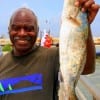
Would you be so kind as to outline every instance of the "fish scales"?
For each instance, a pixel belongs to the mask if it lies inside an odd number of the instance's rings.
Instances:
[[[88,36],[88,25],[87,14],[83,12],[82,12],[80,7],[76,7],[75,4],[75,0],[64,0],[63,10],[62,11],[61,22],[60,35],[59,39],[59,43],[60,51],[59,49],[60,59],[60,69],[63,80],[63,86],[64,90],[63,91],[63,95],[64,99],[62,100],[77,100],[77,98],[75,92],[75,87],[79,78],[80,75],[83,70],[84,66],[85,66],[87,53],[86,44]]]

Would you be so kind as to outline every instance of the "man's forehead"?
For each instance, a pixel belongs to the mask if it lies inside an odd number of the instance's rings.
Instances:
[[[15,15],[27,15],[34,16],[35,15],[31,10],[25,9],[21,9],[17,10],[14,14]]]
[[[35,17],[34,13],[30,12],[32,11],[26,10],[20,10],[16,11],[13,15],[11,19],[11,23],[16,22],[20,22],[18,21],[24,22],[22,21],[27,21],[31,22],[32,21],[36,21],[36,17]]]
[[[29,18],[34,19],[35,15],[34,15],[30,12],[23,10],[24,11],[19,11],[14,14],[12,18],[14,19],[17,18],[21,17],[25,17]]]
[[[25,16],[25,12],[21,12],[21,16],[24,17]]]

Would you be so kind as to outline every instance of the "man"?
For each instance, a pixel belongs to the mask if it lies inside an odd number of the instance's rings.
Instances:
[[[4,56],[0,58],[0,100],[58,100],[57,97],[58,78],[59,66],[59,61],[58,48],[47,48],[39,47],[35,46],[35,43],[37,36],[39,28],[38,29],[37,19],[36,15],[30,10],[26,8],[20,8],[12,15],[9,26],[9,34],[11,41],[13,45],[13,51]],[[93,23],[92,22],[96,15],[99,8],[99,6],[95,4],[93,0],[79,0],[74,4],[77,6],[82,6],[82,11],[88,11],[88,17],[89,23]],[[89,71],[84,72],[86,73],[84,74],[92,73],[94,70],[94,61],[95,57],[94,52],[94,47],[92,37],[90,32],[87,43],[88,54],[87,61],[85,68],[86,68],[85,70],[90,67]]]

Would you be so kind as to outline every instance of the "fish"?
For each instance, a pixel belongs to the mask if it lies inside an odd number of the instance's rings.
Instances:
[[[87,17],[87,13],[81,11],[81,7],[76,7],[75,4],[75,0],[64,0],[62,11],[61,18],[61,22],[59,38],[59,50],[60,60],[59,58],[60,66],[60,71],[62,79],[63,86],[63,90],[62,95],[63,99],[61,100],[77,100],[78,98],[76,94],[75,88],[82,72],[84,68],[86,62],[87,52],[87,45],[86,47],[88,37],[89,25]],[[60,87],[61,89],[61,86]],[[59,97],[60,99],[60,96]]]

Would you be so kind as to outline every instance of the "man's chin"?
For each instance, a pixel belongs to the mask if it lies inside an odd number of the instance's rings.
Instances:
[[[32,50],[32,47],[15,47],[14,49],[14,53],[17,57],[18,56],[24,55],[28,53]]]

